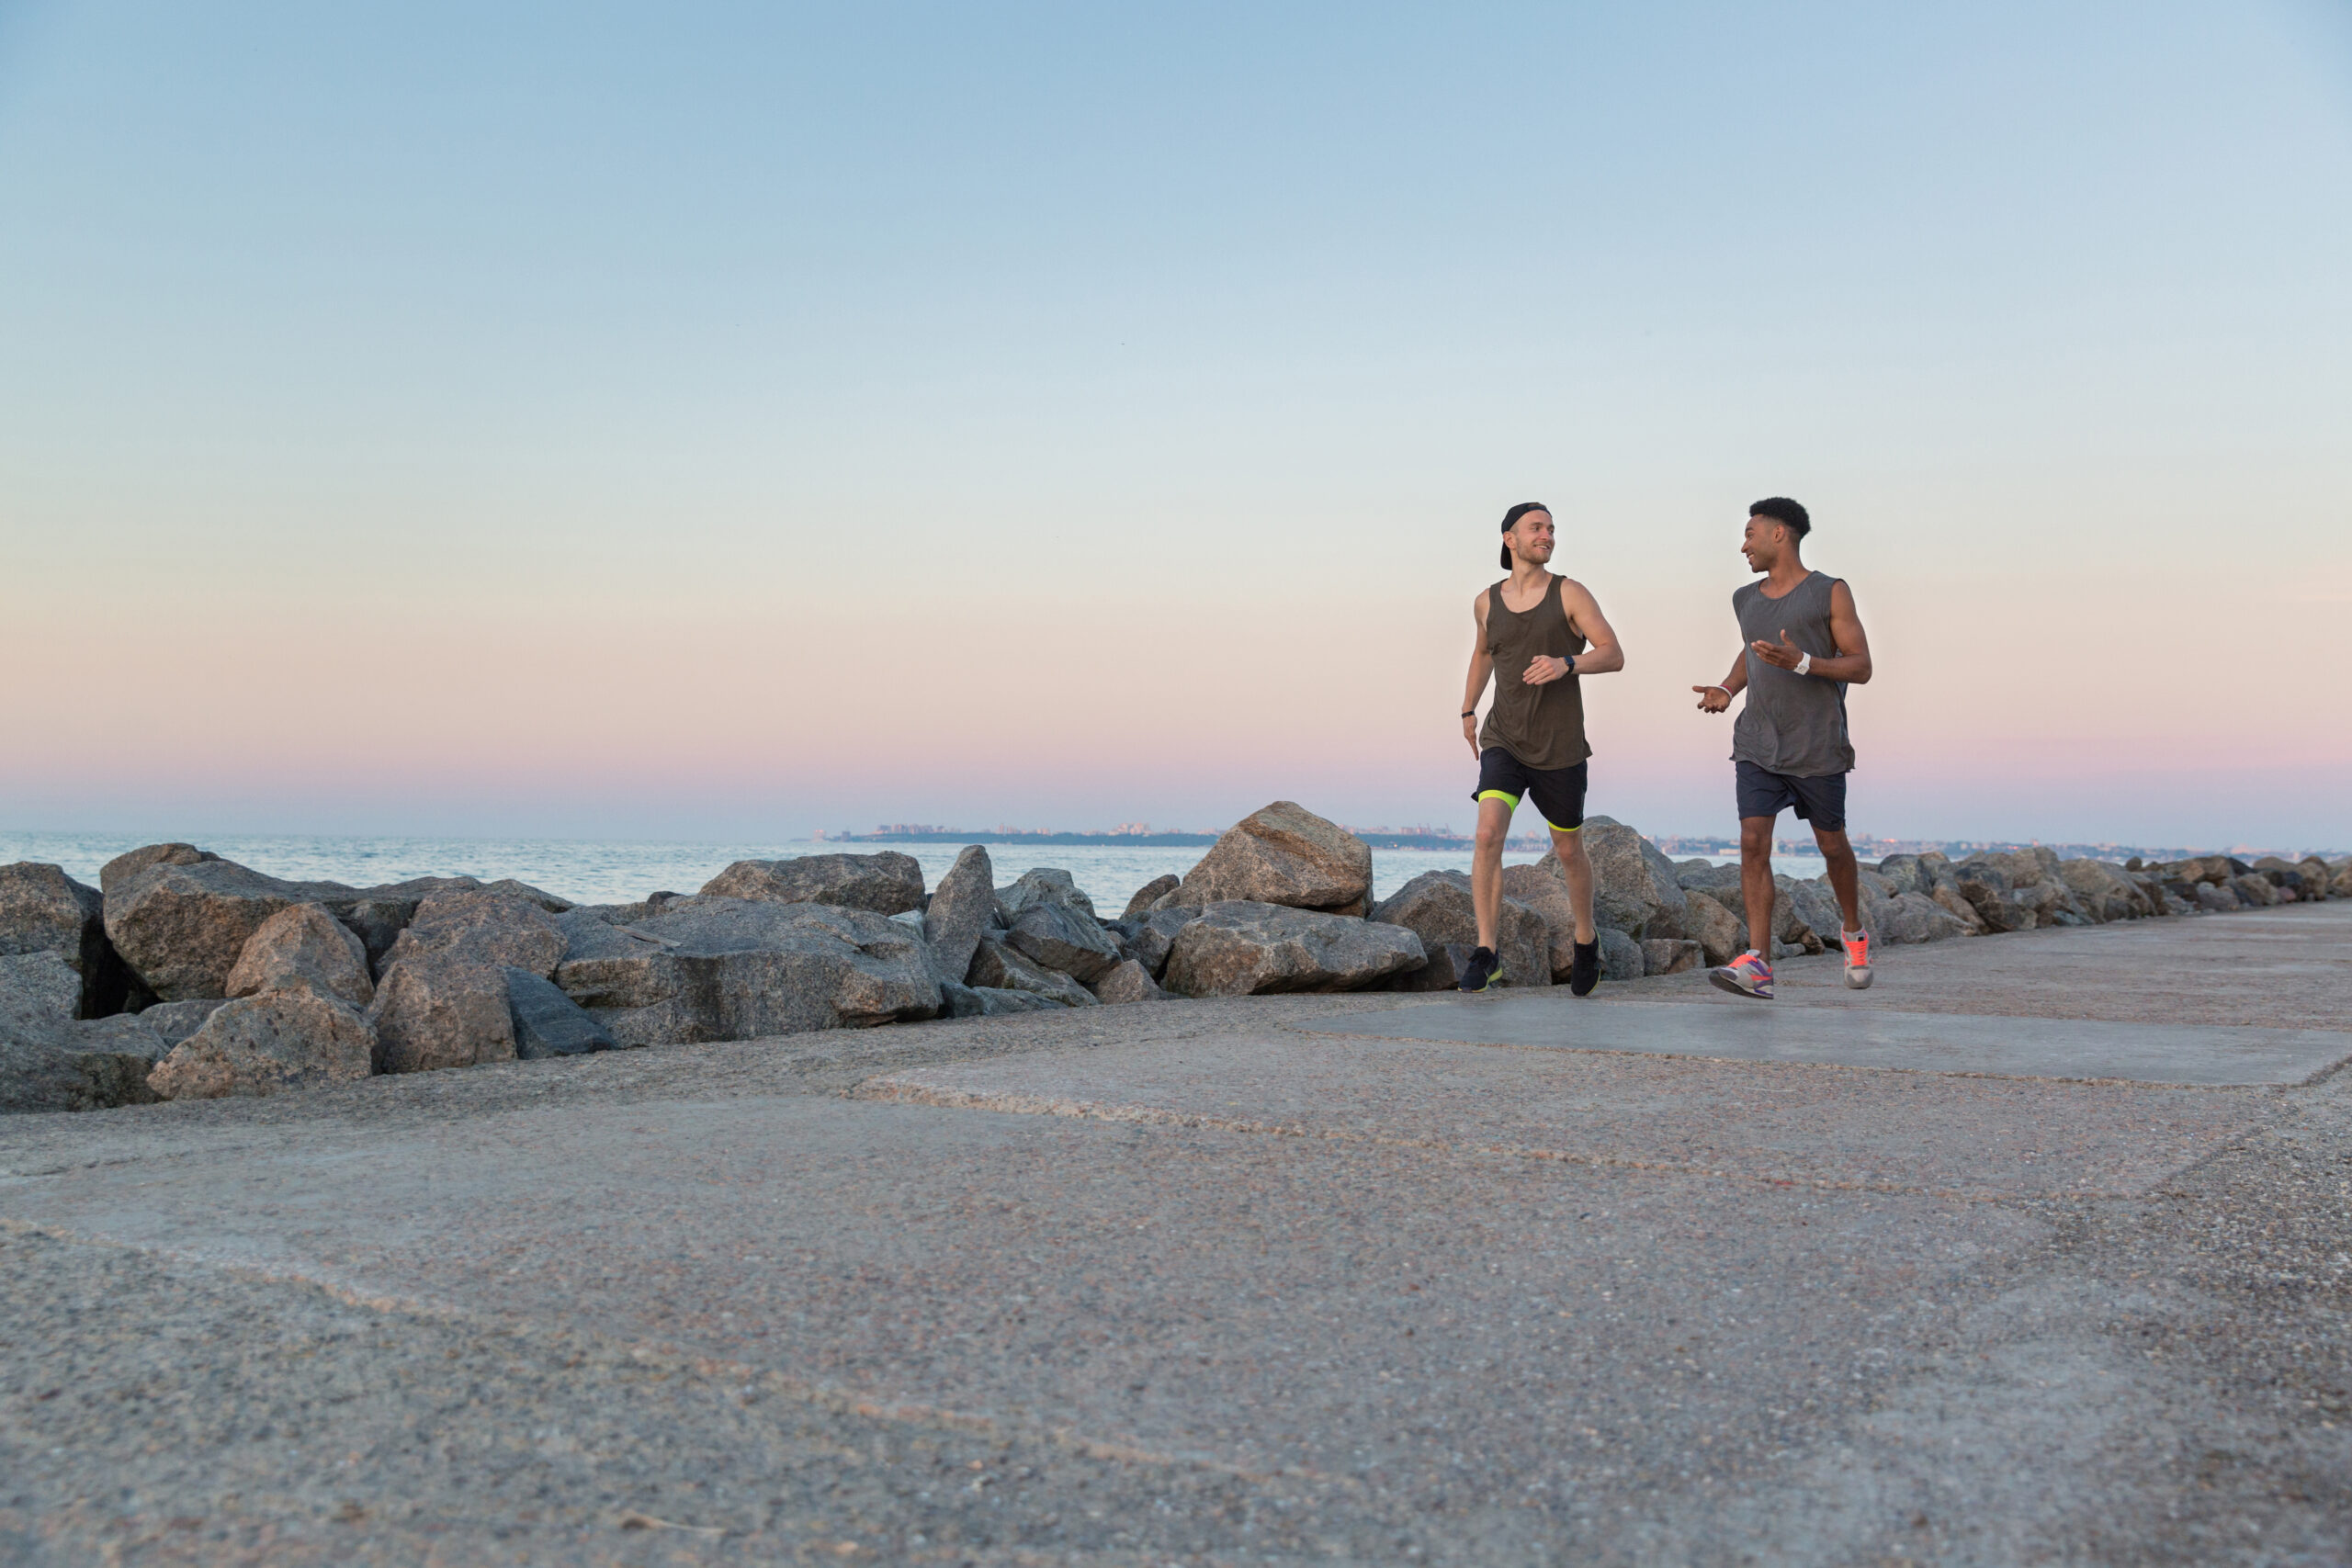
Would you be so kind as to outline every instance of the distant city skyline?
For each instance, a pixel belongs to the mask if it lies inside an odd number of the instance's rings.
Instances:
[[[1853,584],[1879,673],[1851,694],[1854,820],[1888,835],[2175,844],[2352,841],[2352,736],[2342,694],[2352,601],[2352,8],[2321,1],[1837,6],[977,7],[184,6],[91,0],[0,8],[0,826],[185,837],[237,831],[736,840],[880,820],[1085,821],[1227,823],[1278,797],[1346,822],[1468,821],[1473,765],[1457,727],[1473,596],[1494,580],[1499,514],[1530,498],[1555,508],[1563,570],[1590,585],[1624,641],[1626,670],[1587,683],[1592,808],[1657,834],[1734,831],[1728,720],[1697,715],[1690,689],[1728,668],[1745,506],[1781,492],[1812,507],[1808,560]]]

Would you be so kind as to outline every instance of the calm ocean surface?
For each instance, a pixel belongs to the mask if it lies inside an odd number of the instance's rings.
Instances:
[[[951,866],[959,845],[846,845],[802,840],[702,844],[671,842],[273,836],[219,836],[200,840],[202,848],[274,876],[369,886],[426,875],[471,874],[487,881],[513,877],[575,902],[605,903],[636,901],[655,891],[695,892],[727,865],[741,859],[785,859],[812,853],[896,849],[917,859],[930,886]],[[997,844],[988,846],[1000,886],[1035,865],[1066,868],[1104,914],[1118,914],[1136,889],[1162,874],[1185,873],[1205,851],[1199,848]],[[137,835],[0,832],[0,863],[27,860],[54,863],[82,881],[95,885],[99,869],[115,855],[155,840]],[[1468,851],[1374,851],[1374,891],[1384,897],[1425,870],[1469,870]],[[1774,869],[1803,878],[1821,874],[1817,857],[1778,856]],[[1541,857],[1533,851],[1511,851],[1505,863],[1531,863]]]

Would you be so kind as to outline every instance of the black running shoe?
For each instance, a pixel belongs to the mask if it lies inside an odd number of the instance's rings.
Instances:
[[[1483,946],[1475,949],[1465,973],[1457,987],[1465,993],[1485,991],[1502,976],[1502,964],[1493,950]]]
[[[1579,997],[1587,996],[1595,988],[1600,977],[1600,958],[1598,938],[1594,942],[1574,943],[1569,986],[1573,995]]]

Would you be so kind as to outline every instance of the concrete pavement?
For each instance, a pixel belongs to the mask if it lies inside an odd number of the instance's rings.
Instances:
[[[0,1122],[0,1562],[2352,1562],[2352,1373],[2346,1365],[2351,1187],[2352,904],[1895,949],[1871,993],[1842,993],[1829,963],[1784,965],[1768,1060],[1728,1060],[1761,1010],[1676,976],[1572,998],[1265,998],[976,1021],[382,1079],[308,1097]]]

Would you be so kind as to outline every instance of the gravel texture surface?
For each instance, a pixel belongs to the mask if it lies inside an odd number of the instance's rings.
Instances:
[[[1366,1040],[1295,1027],[1422,1003],[1380,997],[1154,1004],[382,1078],[306,1096],[6,1120],[0,1140],[0,1562],[2352,1562],[2352,1074],[2293,1089],[2182,1089]],[[1960,1010],[2131,1021],[2161,994],[2165,1021],[2346,1029],[2352,905],[1898,949],[1859,998],[1786,975],[1783,1004]],[[1679,976],[1611,988],[1588,1008],[1687,994]]]

